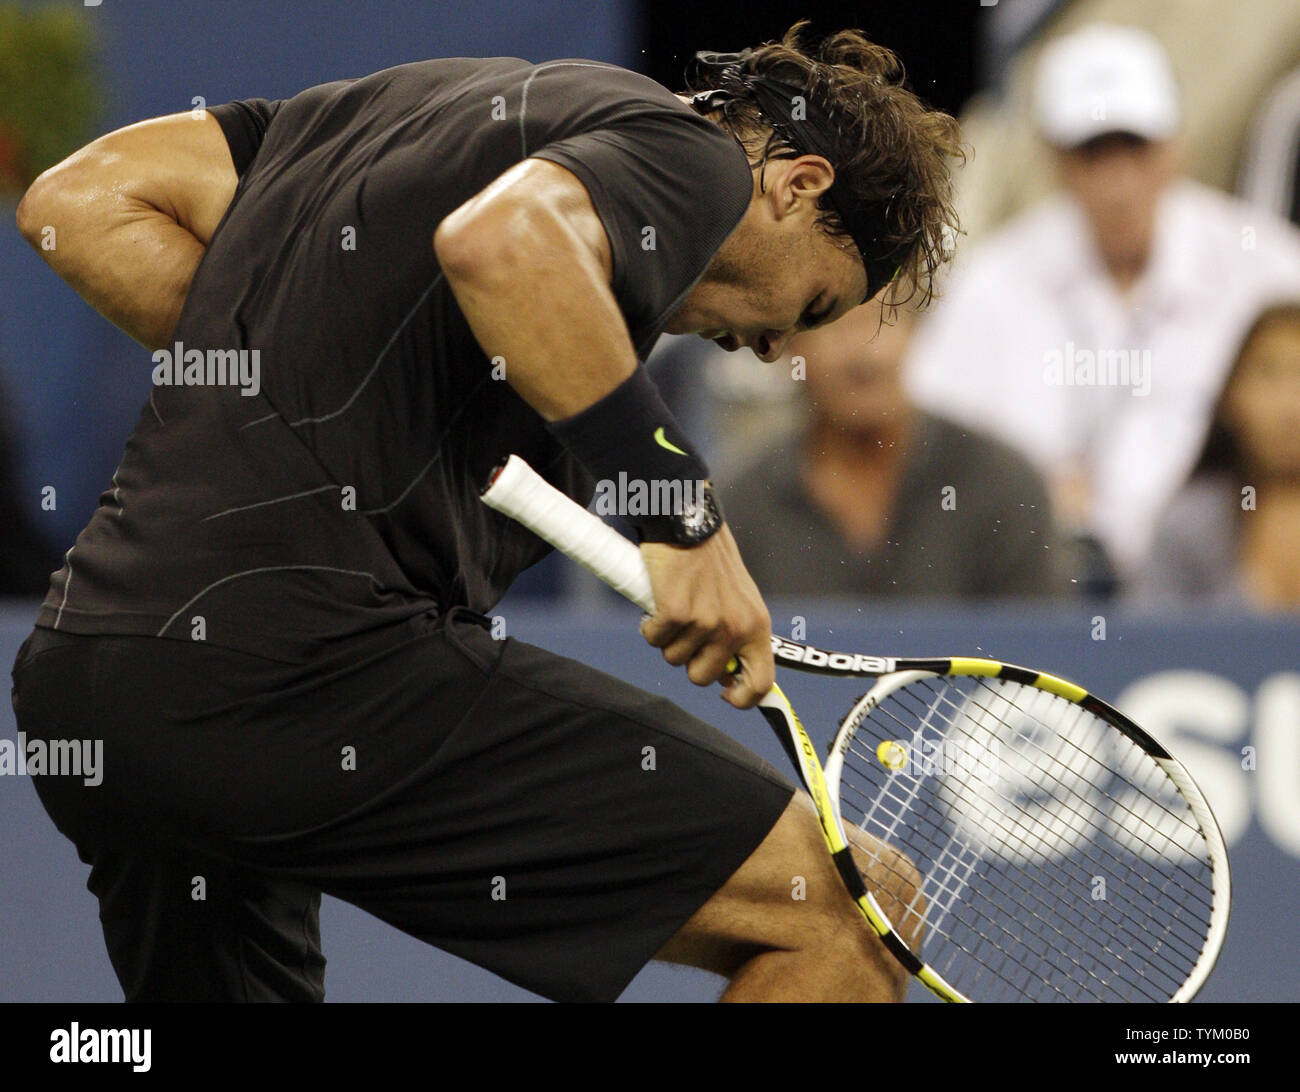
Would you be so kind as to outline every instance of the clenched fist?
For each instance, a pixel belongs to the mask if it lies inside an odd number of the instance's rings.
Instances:
[[[737,708],[752,708],[774,684],[774,665],[770,642],[770,617],[758,590],[743,563],[730,529],[725,525],[702,544],[687,548],[651,542],[639,546],[650,576],[657,612],[642,622],[641,632],[650,644],[661,649],[668,664],[685,665],[691,682],[703,687],[722,680],[725,700]],[[740,657],[741,669],[735,676],[725,670],[732,657]]]

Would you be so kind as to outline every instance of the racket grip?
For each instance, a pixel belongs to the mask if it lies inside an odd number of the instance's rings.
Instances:
[[[480,499],[490,507],[516,520],[574,561],[586,568],[616,591],[652,615],[655,608],[650,578],[638,547],[541,477],[519,456],[511,455],[493,474]]]

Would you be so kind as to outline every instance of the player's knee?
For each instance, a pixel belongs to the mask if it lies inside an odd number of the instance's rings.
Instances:
[[[853,851],[868,884],[872,889],[887,894],[890,898],[910,900],[919,893],[923,877],[913,860],[902,851],[889,844],[877,843],[869,852],[855,845]]]
[[[905,939],[920,939],[914,936],[924,918],[925,902],[921,893],[923,880],[921,872],[910,857],[895,847],[881,842],[875,842],[869,847],[854,844],[853,853],[867,886],[886,915]]]

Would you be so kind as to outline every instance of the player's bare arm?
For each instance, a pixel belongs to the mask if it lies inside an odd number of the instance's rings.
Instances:
[[[137,123],[102,136],[43,173],[28,190],[17,210],[17,223],[24,236],[58,274],[102,315],[150,349],[168,344],[196,269],[235,191],[237,178],[226,140],[217,121],[205,112],[165,116]]]
[[[464,315],[486,355],[504,359],[507,382],[549,422],[571,417],[590,406],[628,378],[636,368],[636,353],[610,285],[612,264],[608,238],[584,186],[569,170],[547,161],[532,159],[519,164],[443,221],[433,239],[438,259]],[[726,527],[699,545],[687,548],[654,542],[643,545],[659,609],[642,631],[650,643],[663,649],[668,663],[685,666],[692,681],[703,687],[722,679],[730,657],[739,654],[745,666],[740,676],[727,679],[726,700],[740,709],[754,705],[770,688],[775,674],[769,642],[770,617]]]
[[[506,380],[545,420],[554,421],[576,414],[613,389],[636,369],[636,355],[609,284],[613,270],[608,239],[581,182],[565,168],[544,160],[528,158],[442,221],[434,237],[434,252],[484,353],[504,359]]]

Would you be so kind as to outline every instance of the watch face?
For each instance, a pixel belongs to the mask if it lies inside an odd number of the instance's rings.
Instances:
[[[721,514],[710,488],[704,487],[699,491],[697,503],[684,506],[678,525],[678,529],[681,539],[687,543],[696,543],[702,541],[716,531],[722,522]]]

